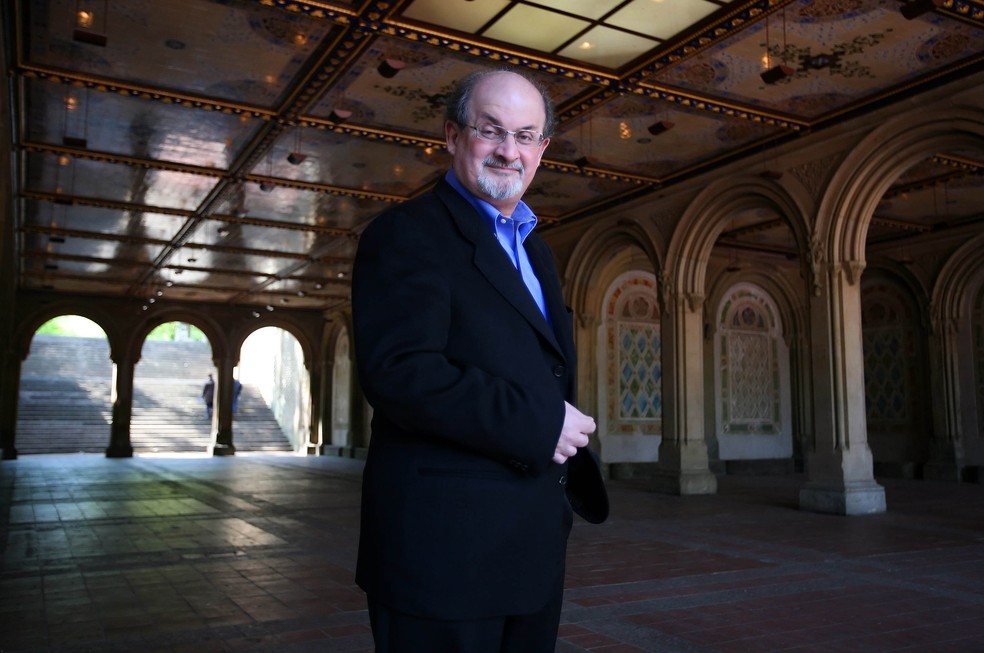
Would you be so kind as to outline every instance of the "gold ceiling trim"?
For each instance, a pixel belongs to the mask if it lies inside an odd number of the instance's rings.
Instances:
[[[571,79],[575,79],[606,87],[616,85],[619,80],[618,76],[584,66],[580,66],[538,56],[524,50],[501,47],[492,47],[489,43],[457,36],[435,30],[426,30],[416,25],[387,18],[386,22],[375,29],[378,33],[417,43],[425,43],[448,51],[486,59],[499,64],[509,64]]]
[[[93,76],[78,74],[69,74],[60,70],[48,69],[35,65],[19,63],[17,74],[28,79],[41,79],[46,81],[104,92],[156,101],[209,111],[217,111],[225,114],[249,116],[265,120],[273,119],[276,115],[275,111],[254,106],[199,97],[115,81],[110,81]]]
[[[170,172],[178,172],[216,178],[225,178],[229,175],[225,170],[214,168],[174,162],[144,159],[106,152],[27,141],[22,143],[19,148],[26,151],[68,156],[85,160],[125,165],[131,167]]]
[[[343,236],[351,236],[354,232],[350,229],[318,225],[314,225],[299,223],[292,223],[248,217],[250,216],[239,217],[218,213],[214,213],[202,219],[236,225],[245,225],[292,231]]]
[[[651,98],[655,98],[685,107],[707,112],[719,114],[794,131],[800,131],[808,128],[810,123],[787,116],[742,105],[735,103],[712,101],[698,95],[653,84],[641,84],[630,92]]]
[[[933,226],[915,224],[911,222],[894,219],[880,217],[874,214],[871,219],[871,224],[889,228],[900,231],[924,233],[930,232],[934,230]]]
[[[22,198],[39,201],[47,201],[57,204],[67,203],[76,205],[146,214],[159,214],[168,215],[190,219],[198,217],[194,210],[178,209],[167,207],[159,207],[120,201],[102,199],[98,200],[79,195],[70,195],[63,193],[24,190],[21,194]]]
[[[260,175],[247,174],[240,177],[245,181],[256,183],[267,182],[282,187],[303,190],[344,197],[393,203],[405,201],[407,197],[390,194],[362,190],[298,180],[291,180],[278,177],[272,177]]]
[[[697,55],[746,27],[748,23],[755,22],[774,13],[789,4],[793,4],[793,0],[753,0],[743,5],[735,8],[705,28],[696,30],[694,34],[686,36],[657,51],[647,62],[632,69],[624,76],[623,82],[628,85],[644,84],[642,78],[654,75],[666,68],[683,62]]]
[[[58,227],[31,225],[22,225],[18,230],[24,233],[61,236],[91,240],[108,240],[133,245],[148,245],[160,247],[166,247],[170,241],[166,240],[156,239],[111,233],[88,231]]]

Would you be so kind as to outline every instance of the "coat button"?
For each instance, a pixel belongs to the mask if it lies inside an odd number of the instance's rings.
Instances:
[[[565,486],[567,481],[566,477],[565,475],[561,475],[559,479],[559,483],[561,486]]]
[[[563,376],[566,372],[566,368],[562,365],[558,365],[553,368],[553,373],[555,377],[559,378]]]

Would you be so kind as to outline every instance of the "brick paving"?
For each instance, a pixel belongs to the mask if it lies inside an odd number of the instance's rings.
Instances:
[[[367,652],[372,650],[363,595],[353,583],[361,463],[347,459],[260,455],[212,458],[147,456],[120,460],[82,454],[30,456],[0,463],[0,651],[199,653],[243,651],[298,652]],[[578,522],[571,539],[565,607],[557,653],[719,653],[899,651],[935,653],[984,651],[984,489],[980,485],[883,479],[890,511],[881,515],[845,517],[799,512],[796,499],[803,477],[722,477],[717,496],[675,497],[651,493],[625,483],[612,482],[613,517],[601,527]]]

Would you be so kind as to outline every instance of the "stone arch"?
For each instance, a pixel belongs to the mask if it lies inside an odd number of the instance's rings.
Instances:
[[[958,148],[962,150],[975,146],[984,149],[984,110],[972,107],[959,107],[934,111],[916,111],[881,125],[861,140],[835,172],[819,207],[814,244],[820,251],[815,253],[833,264],[844,262],[864,262],[867,230],[876,205],[899,176],[915,164],[941,151]]]
[[[966,320],[970,313],[975,288],[984,284],[984,265],[982,265],[981,253],[984,248],[984,233],[966,243],[955,252],[944,265],[939,274],[930,299],[930,317],[934,332],[939,332],[946,329],[946,325],[961,326]]]
[[[628,248],[635,248],[642,252],[651,266],[650,271],[659,276],[662,267],[664,246],[662,236],[651,221],[624,220],[613,224],[607,222],[594,225],[584,233],[571,255],[564,276],[569,301],[576,311],[599,316],[605,290],[612,279],[598,279],[606,262],[614,255]]]
[[[800,186],[786,188],[776,182],[758,177],[745,176],[723,179],[710,185],[691,203],[673,234],[666,260],[667,269],[672,275],[673,290],[682,297],[703,298],[706,292],[706,273],[712,250],[726,224],[722,216],[755,208],[768,207],[786,219],[801,252],[807,252],[809,230],[807,219],[813,204]]]
[[[938,350],[931,361],[934,398],[933,407],[935,450],[941,470],[934,474],[943,478],[958,477],[965,463],[984,465],[984,449],[970,445],[984,429],[984,402],[975,399],[975,391],[981,379],[976,378],[974,328],[973,320],[975,299],[984,291],[984,268],[981,264],[981,252],[984,247],[984,233],[967,242],[952,255],[940,271],[930,299],[930,320],[934,338],[938,343]]]
[[[773,273],[769,270],[758,267],[722,275],[715,279],[708,289],[707,297],[710,306],[718,306],[726,293],[738,283],[746,283],[759,286],[771,297],[783,326],[783,337],[790,346],[796,340],[805,337],[807,326],[807,307],[803,300],[803,290],[796,288],[786,275]]]
[[[325,444],[339,449],[350,448],[355,445],[354,398],[355,394],[354,379],[355,369],[350,324],[339,320],[332,320],[326,325],[324,343],[324,356],[326,363],[327,377],[325,387],[328,391],[325,401],[327,409],[323,414],[327,424],[327,434],[324,438]]]
[[[86,318],[97,324],[105,333],[112,352],[120,342],[120,330],[116,321],[111,314],[100,309],[98,305],[72,300],[65,300],[42,305],[24,317],[15,328],[13,338],[15,354],[21,362],[28,356],[33,337],[38,328],[53,318],[65,315],[78,315]]]
[[[147,337],[157,326],[170,322],[182,322],[190,324],[200,329],[208,340],[212,351],[212,357],[216,364],[226,356],[229,350],[226,336],[221,326],[211,317],[181,306],[164,306],[143,318],[130,330],[129,337],[125,350],[127,354],[127,358],[135,364],[139,361],[144,343]],[[116,354],[114,349],[114,360],[118,360]]]
[[[269,327],[280,328],[292,335],[297,341],[303,354],[305,367],[309,372],[314,369],[317,364],[314,351],[314,344],[308,336],[307,332],[291,321],[273,314],[269,317],[248,322],[230,334],[229,340],[230,352],[234,352],[238,359],[238,354],[247,338],[253,333],[263,328]]]

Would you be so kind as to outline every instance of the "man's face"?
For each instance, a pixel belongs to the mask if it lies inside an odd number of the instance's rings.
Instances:
[[[481,138],[472,127],[495,125],[510,131],[530,130],[539,133],[544,129],[545,118],[543,100],[538,90],[519,75],[505,72],[487,76],[473,89],[469,111],[470,126],[448,122],[445,127],[448,150],[453,158],[452,166],[459,181],[471,192],[495,206],[502,214],[510,216],[533,179],[549,139],[526,146],[518,145],[513,135],[507,135],[501,144]]]

